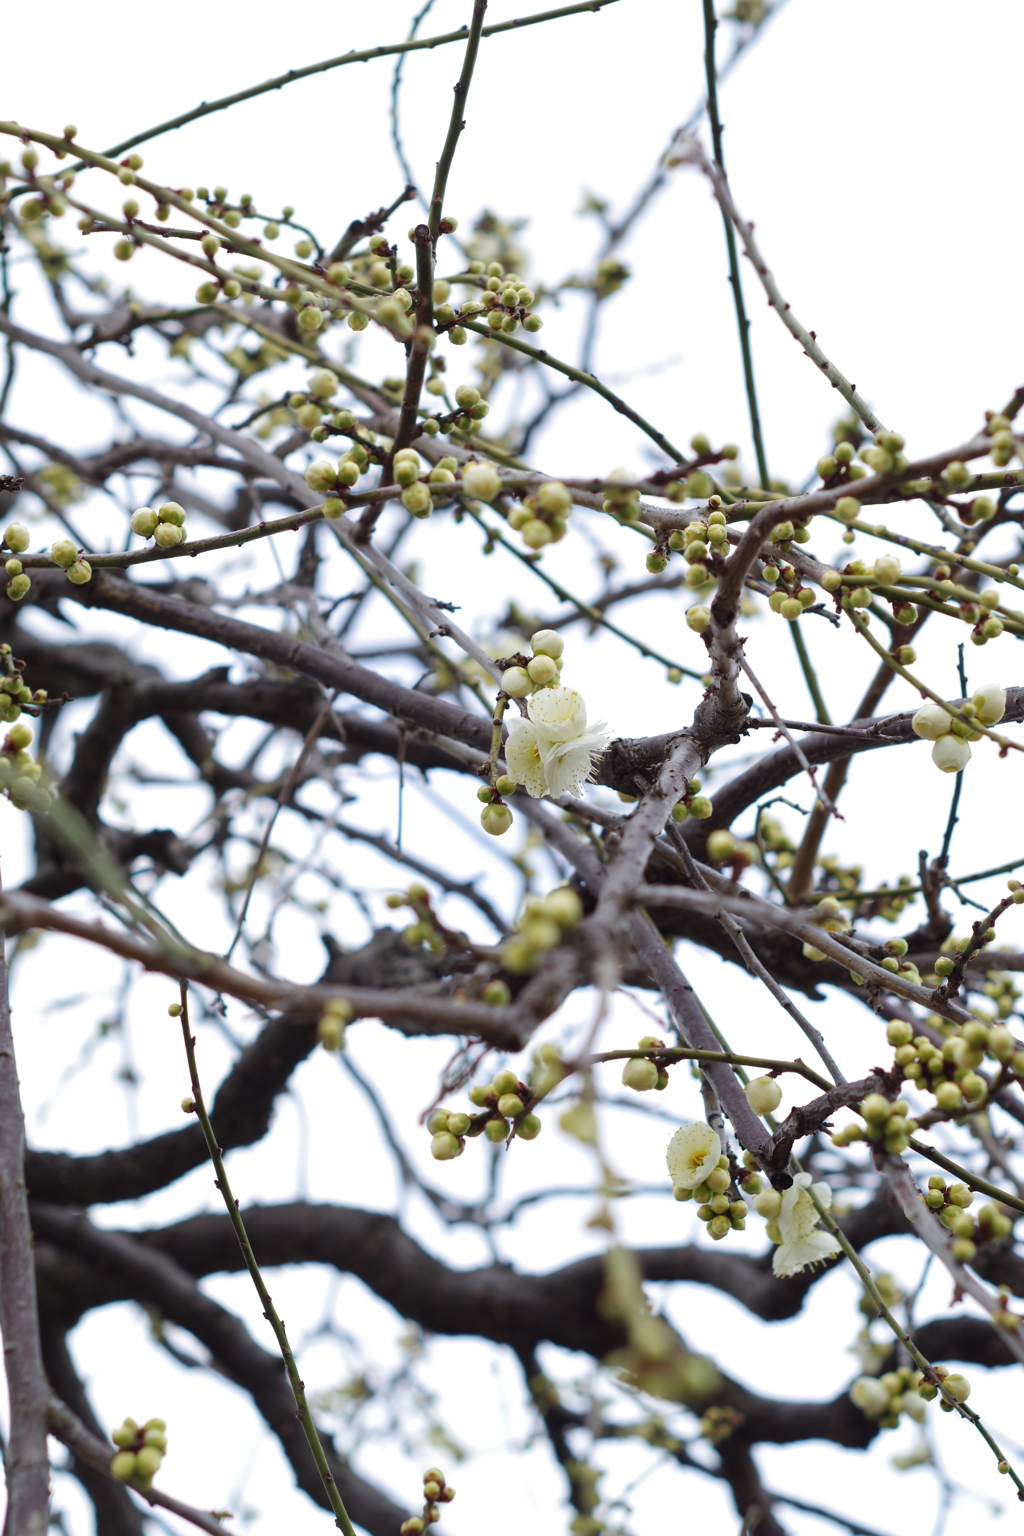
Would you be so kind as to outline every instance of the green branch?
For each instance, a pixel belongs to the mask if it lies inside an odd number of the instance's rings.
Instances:
[[[436,166],[434,183],[429,204],[428,222],[432,246],[436,247],[441,232],[440,228],[447,182],[459,139],[465,127],[463,115],[476,62],[487,0],[474,0],[473,15],[468,33],[463,65],[459,80],[454,88],[454,98],[448,130],[442,152]]]
[[[194,1106],[216,1174],[216,1183],[228,1213],[246,1265],[260,1299],[264,1314],[273,1329],[286,1369],[296,1404],[296,1415],[301,1425],[339,1528],[347,1536],[356,1536],[328,1463],[307,1403],[304,1388],[285,1328],[274,1306],[251,1248],[237,1202],[231,1190],[221,1152],[206,1109],[199,1078],[195,1052],[195,1040],[191,1033],[188,1011],[188,983],[183,980],[180,984],[180,1015]]]
[[[287,72],[252,87],[199,106],[125,140],[106,151],[109,157],[120,155],[142,143],[203,117],[306,78],[352,63],[365,62],[381,57],[432,49],[437,46],[464,41],[467,34],[463,27],[455,31],[426,39],[379,46],[366,50],[354,51]],[[582,0],[584,2],[495,24],[483,29],[481,35],[485,37],[588,11],[595,11],[617,0]]]
[[[458,324],[462,327],[518,351],[594,391],[611,404],[616,411],[625,416],[650,437],[675,464],[684,462],[685,456],[650,423],[592,374],[584,372],[554,357],[544,349],[534,347],[502,331],[495,331],[472,320],[459,317]]]
[[[738,255],[733,224],[723,208],[721,212],[728,253],[730,278],[734,300],[752,434],[761,485],[766,491],[769,487],[769,477],[762,433],[750,342],[750,321],[746,314]],[[724,178],[725,174],[721,124],[718,111],[715,53],[715,33],[717,25],[713,0],[703,0],[705,36],[705,66],[708,96],[707,107],[712,133],[715,163]]]

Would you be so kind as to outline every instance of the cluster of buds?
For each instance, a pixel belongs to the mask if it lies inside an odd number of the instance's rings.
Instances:
[[[854,1404],[869,1419],[878,1421],[880,1427],[888,1429],[896,1428],[903,1413],[919,1424],[924,1420],[926,1410],[923,1395],[913,1389],[917,1386],[918,1371],[916,1367],[903,1367],[885,1373],[879,1377],[865,1375],[858,1378],[851,1385],[849,1395]]]
[[[713,812],[713,804],[710,798],[700,793],[702,787],[700,779],[691,779],[688,784],[683,796],[672,809],[671,816],[673,821],[680,824],[690,817],[699,820],[709,819]]]
[[[166,1424],[164,1420],[156,1418],[148,1420],[140,1427],[132,1418],[126,1418],[118,1429],[113,1431],[111,1439],[119,1449],[112,1459],[110,1469],[113,1476],[142,1490],[148,1489],[162,1462],[167,1447]]]
[[[5,790],[12,804],[19,810],[30,810],[38,814],[46,814],[52,803],[51,794],[39,784],[43,773],[42,764],[33,758],[27,749],[32,740],[32,730],[24,721],[10,727],[0,747],[0,789]]]
[[[552,479],[545,482],[509,512],[508,519],[509,526],[519,533],[529,549],[536,551],[551,543],[557,543],[566,535],[568,519],[572,509],[572,494],[562,481]]]
[[[648,1091],[654,1089],[663,1090],[668,1086],[669,1078],[666,1065],[655,1058],[647,1057],[633,1057],[624,1063],[622,1074],[622,1084],[636,1092]],[[665,1049],[665,1041],[652,1036],[643,1036],[638,1042],[638,1049],[647,1052],[657,1052]]]
[[[971,757],[970,742],[980,740],[981,734],[963,719],[954,717],[950,709],[930,700],[916,712],[911,723],[914,733],[923,739],[933,741],[932,760],[941,771],[955,773],[962,771]],[[992,683],[977,691],[971,699],[956,707],[958,714],[987,727],[997,724],[1002,718],[1006,707],[1006,689]]]
[[[184,508],[174,501],[168,501],[155,510],[149,507],[138,508],[131,516],[132,532],[145,539],[152,539],[159,548],[172,548],[184,542],[187,537],[185,525],[186,514]]]
[[[991,435],[991,447],[990,451],[993,462],[997,467],[1005,467],[1018,452],[1018,446],[1012,430],[1012,423],[1009,418],[999,413],[988,418],[988,429]]]
[[[787,520],[774,526],[769,536],[771,541],[779,546],[780,553],[767,560],[761,569],[764,582],[774,585],[768,599],[770,610],[793,622],[799,619],[807,608],[815,603],[816,595],[811,587],[803,585],[794,567],[782,558],[782,551],[790,548],[793,542],[805,542],[810,536],[807,528]]]
[[[316,441],[322,441],[327,434],[320,436],[317,432],[325,415],[331,412],[330,402],[340,387],[339,380],[332,370],[318,367],[310,376],[305,393],[294,392],[289,398],[288,404],[299,426],[309,431]],[[347,427],[351,428],[354,419],[349,412],[334,413],[347,419]],[[347,429],[332,420],[337,430],[342,431]]]
[[[329,519],[340,517],[345,509],[344,502],[334,492],[354,486],[367,469],[371,459],[370,451],[361,442],[357,442],[339,459],[336,467],[323,459],[307,466],[304,476],[307,486],[316,494],[324,496],[323,513]],[[349,426],[354,422],[349,412],[342,412],[339,416],[348,418]]]
[[[964,1404],[970,1395],[971,1387],[968,1378],[959,1373],[950,1373],[944,1367],[933,1367],[935,1376],[941,1381],[944,1392],[957,1403]],[[939,1394],[939,1390],[934,1383],[925,1376],[921,1376],[917,1384],[919,1396],[926,1401],[934,1400]],[[946,1413],[954,1411],[954,1404],[944,1396],[940,1402],[940,1409]]]
[[[554,630],[544,629],[533,633],[530,642],[531,657],[516,654],[503,669],[501,690],[511,698],[523,698],[543,688],[557,684],[563,667],[564,639]]]
[[[882,1094],[874,1093],[868,1095],[858,1108],[865,1121],[864,1128],[852,1123],[835,1134],[832,1139],[834,1145],[844,1147],[858,1140],[867,1140],[872,1143],[883,1144],[887,1152],[898,1154],[907,1151],[910,1136],[918,1129],[918,1122],[910,1117],[910,1106],[905,1100],[889,1101]]]
[[[17,557],[28,549],[31,542],[31,536],[27,526],[16,522],[9,525],[4,531],[2,548],[12,551],[11,558],[6,559],[5,568],[8,577],[7,594],[14,601],[20,601],[31,588],[31,580],[23,570],[22,563]]]
[[[400,1528],[400,1536],[417,1536],[440,1519],[439,1504],[449,1503],[455,1498],[455,1489],[446,1484],[443,1473],[436,1468],[430,1468],[423,1475],[423,1486],[424,1508],[422,1516],[414,1516],[403,1522]]]
[[[583,907],[579,894],[569,887],[559,887],[541,899],[529,898],[516,924],[516,932],[502,945],[501,958],[503,968],[512,975],[526,975],[533,971],[545,954],[562,942],[563,937],[583,919]]]
[[[477,798],[485,804],[480,816],[481,827],[492,836],[499,836],[510,830],[513,823],[512,812],[503,797],[515,794],[517,782],[505,773],[496,777],[492,785],[481,785],[477,791]]]
[[[328,1002],[317,1024],[317,1036],[324,1049],[328,1051],[337,1051],[343,1048],[346,1027],[355,1014],[351,1005],[345,998],[333,997]]]
[[[461,384],[455,391],[456,407],[446,415],[429,416],[422,425],[429,436],[441,431],[446,436],[457,430],[470,435],[477,430],[477,424],[489,414],[489,404],[482,396],[480,390],[471,384]],[[435,371],[426,387],[429,394],[443,395],[445,387],[443,382],[441,361],[435,367]],[[404,381],[399,381],[400,387],[399,394],[404,388]]]
[[[20,718],[22,704],[46,704],[48,698],[46,690],[31,691],[26,684],[24,678],[24,661],[13,657],[10,645],[5,642],[0,647],[0,665],[3,675],[0,685],[0,722],[11,725]],[[31,739],[31,730],[28,730],[27,740],[18,744],[26,747]]]
[[[490,1083],[469,1089],[469,1101],[481,1112],[474,1115],[437,1108],[428,1116],[426,1124],[431,1137],[431,1155],[438,1160],[449,1160],[459,1156],[464,1151],[466,1139],[483,1135],[493,1143],[506,1142],[512,1135],[525,1140],[534,1140],[541,1130],[541,1121],[531,1110],[538,1096],[508,1068],[499,1071]]]
[[[972,1019],[968,1023],[950,1028],[940,1046],[924,1035],[913,1035],[913,1025],[904,1021],[894,1021],[887,1027],[887,1039],[895,1046],[894,1065],[908,1079],[933,1093],[940,1109],[951,1113],[978,1106],[985,1099],[990,1087],[977,1070],[988,1056],[1007,1073],[1024,1077],[1024,1051],[1010,1030],[1003,1025],[990,1026],[980,1020]],[[943,956],[935,964],[946,972],[948,957]]]
[[[477,280],[473,285],[482,287],[481,302],[464,302],[457,313],[450,305],[442,303],[435,311],[435,319],[439,327],[447,328],[452,341],[458,343],[452,330],[459,320],[486,313],[486,323],[491,330],[512,334],[522,325],[527,332],[535,333],[541,329],[543,322],[531,309],[537,295],[516,272],[506,272],[502,263],[493,260],[484,270],[482,262],[471,262],[470,271]]]
[[[676,1199],[682,1201],[693,1199],[698,1203],[697,1217],[705,1223],[708,1234],[714,1241],[722,1240],[732,1230],[745,1231],[748,1206],[735,1189],[728,1159],[724,1154],[719,1158],[717,1166],[705,1176],[704,1182],[691,1191],[675,1187],[673,1192]]]
[[[909,461],[904,453],[905,441],[901,435],[892,431],[880,430],[875,435],[873,444],[861,449],[859,457],[877,475],[893,474],[898,475],[906,471]]]
[[[668,550],[681,552],[688,567],[685,580],[688,588],[698,590],[705,587],[712,580],[707,561],[726,555],[728,548],[727,519],[717,495],[709,499],[706,518],[695,518],[683,529],[673,530],[668,539]],[[687,615],[687,623],[692,630],[700,634],[707,628],[699,609],[690,608]],[[648,569],[656,571],[664,569],[663,556],[648,557]]]
[[[755,842],[739,840],[734,834],[726,829],[717,829],[708,835],[706,846],[708,861],[718,866],[730,865],[734,880],[746,868],[761,861],[760,850]]]
[[[404,894],[394,893],[388,895],[385,900],[388,908],[394,911],[409,906],[416,915],[416,921],[403,930],[402,939],[412,950],[425,946],[435,953],[441,952],[445,947],[446,933],[433,911],[428,893],[425,887],[418,883],[412,883]]]
[[[455,482],[458,460],[446,455],[421,478],[423,471],[421,462],[415,450],[408,448],[400,450],[395,454],[393,470],[396,482],[404,487],[401,496],[402,504],[411,515],[419,519],[427,519],[434,509],[434,496],[440,487],[443,495],[451,494],[446,490]]]
[[[966,1184],[959,1182],[948,1185],[942,1175],[931,1175],[923,1198],[928,1208],[936,1213],[939,1219],[954,1237],[953,1256],[962,1262],[971,1262],[976,1257],[978,1245],[1008,1237],[1013,1230],[1013,1222],[996,1203],[989,1203],[981,1207],[975,1219],[966,1213],[974,1200],[973,1193]],[[1016,1327],[1020,1324],[1015,1314],[1004,1312],[1010,1326]]]

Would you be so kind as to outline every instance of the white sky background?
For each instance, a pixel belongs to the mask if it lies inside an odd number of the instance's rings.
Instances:
[[[721,93],[733,192],[794,310],[914,455],[967,439],[1021,381],[1020,211],[1009,166],[1017,134],[1021,7],[791,0]],[[448,195],[465,228],[480,206],[529,219],[530,276],[551,283],[586,266],[596,245],[593,223],[576,215],[585,188],[622,208],[702,91],[700,4],[627,0],[604,11],[485,43]],[[402,37],[411,7],[394,1],[332,7],[325,22],[256,0],[240,14],[183,0],[171,10],[98,3],[7,11],[2,115],[54,132],[74,120],[82,142],[97,149],[192,105],[317,58]],[[699,429],[751,452],[719,214],[698,174],[679,170],[623,252],[636,277],[608,306],[596,369],[679,443]],[[267,212],[288,201],[328,238],[402,186],[386,137],[391,62],[381,60],[301,83],[142,147],[149,176],[250,191]],[[116,1030],[87,1075],[61,1080],[117,1001],[118,966],[49,938],[16,971],[14,1021],[32,1144],[87,1151],[182,1123],[176,1106],[187,1082],[176,1028],[163,1020],[169,985],[149,978],[132,994],[130,1040],[140,1087],[126,1097]],[[147,1319],[128,1306],[87,1317],[73,1343],[101,1418],[163,1414],[171,1429],[163,1486],[200,1505],[251,1510],[251,1532],[324,1530],[326,1517],[293,1489],[289,1468],[243,1396],[211,1375],[186,1372],[146,1341]],[[364,1100],[322,1052],[298,1071],[267,1142],[228,1160],[242,1200],[305,1197],[402,1212],[417,1239],[455,1265],[488,1261],[480,1234],[441,1225],[417,1196],[405,1202]],[[679,1285],[666,1302],[687,1338],[752,1387],[772,1394],[828,1398],[853,1375],[854,1290],[844,1270],[818,1284],[800,1318],[766,1329],[722,1295]],[[914,872],[919,847],[936,852],[950,792],[922,747],[861,757],[827,846],[875,880]],[[488,1511],[505,1441],[529,1434],[515,1360],[470,1340],[432,1343],[427,1370],[451,1433],[480,1454],[450,1473],[461,1491],[444,1527],[465,1536]],[[936,1485],[927,1472],[893,1473],[887,1458],[913,1441],[904,1428],[881,1436],[869,1458],[820,1444],[758,1452],[768,1485],[837,1507],[884,1530],[933,1517]],[[766,305],[744,269],[771,472],[803,483],[842,406]],[[385,1089],[399,1134],[433,1185],[464,1198],[481,1190],[484,1149],[476,1143],[456,1166],[430,1164],[418,1118],[447,1050],[366,1024],[351,1030],[351,1058]],[[668,688],[657,665],[602,641],[586,649],[573,637],[569,667],[592,709],[622,735],[656,733],[689,717],[697,688]],[[496,555],[481,583],[478,536],[437,519],[407,542],[428,592],[462,603],[466,625],[483,626],[509,591],[542,614],[551,608],[533,577]],[[297,1341],[314,1331],[327,1304],[378,1370],[396,1358],[396,1318],[355,1281],[314,1269],[273,1276],[273,1291]],[[1022,855],[1007,813],[1018,803],[1021,768],[980,743],[967,776],[952,866],[963,873]],[[630,425],[590,396],[575,402],[535,446],[535,462],[551,473],[594,473],[646,463],[643,441]],[[800,1036],[736,970],[680,945],[680,961],[737,1047],[796,1053]],[[477,806],[465,784],[436,776],[432,792],[455,806],[469,829],[437,837],[431,800],[412,783],[405,811],[409,843],[462,877],[490,867],[487,889],[500,901],[516,895],[473,831]],[[541,1271],[597,1249],[586,1198],[533,1207],[497,1239],[502,1258]],[[408,59],[402,110],[407,150],[424,185],[443,138],[460,49]],[[660,1469],[631,1495],[638,1536],[682,1527],[683,1512],[715,1532],[736,1529],[731,1505],[709,1479]],[[25,364],[12,418],[78,448],[95,446],[105,417],[40,363]],[[586,1186],[593,1170],[548,1118],[543,1138],[506,1161],[508,1197],[549,1184]],[[811,708],[781,622],[752,621],[748,654],[784,711],[803,719]],[[811,1007],[849,1076],[872,1066],[884,1052],[882,1028],[845,998]],[[851,711],[873,666],[822,623],[805,625],[836,718]],[[667,1124],[609,1110],[608,1131],[620,1169],[642,1184],[661,1181]],[[217,1207],[205,1167],[140,1205],[97,1212],[104,1224],[149,1224]],[[167,913],[200,943],[226,943],[223,904],[200,876],[159,889]],[[695,668],[704,657],[672,597],[619,615],[625,627]],[[560,1479],[540,1444],[524,1459],[519,1508],[543,1536],[564,1530]],[[707,1241],[686,1208],[639,1198],[621,1208],[622,1233],[635,1242]],[[939,1442],[959,1481],[1010,1502],[976,1436],[935,1413]],[[139,818],[190,831],[208,803],[204,790],[130,789]],[[429,1447],[404,1459],[392,1443],[367,1446],[358,1463],[402,1500],[413,1500]],[[180,280],[149,251],[122,268],[94,240],[89,259],[146,298],[164,297]],[[132,632],[137,649],[182,677],[225,659],[197,640]],[[285,916],[277,965],[297,978],[315,977],[322,958],[305,919]],[[1013,1426],[1011,1376],[971,1369],[977,1407],[998,1432]],[[138,730],[118,758],[184,776],[184,762],[160,726]],[[346,814],[371,830],[394,831],[394,775],[376,763],[377,781]],[[925,673],[937,688],[955,688],[955,636],[937,624],[920,647]],[[1019,681],[1010,639],[967,655],[971,683]],[[5,881],[15,885],[25,866],[23,820],[4,802],[0,812]],[[560,312],[545,305],[544,346],[572,355],[580,301],[568,294]],[[305,1380],[320,1390],[352,1370],[329,1340],[304,1352]],[[575,538],[544,558],[582,596],[598,587]],[[345,875],[389,890],[394,867],[335,842]],[[247,1279],[208,1282],[270,1346]],[[643,574],[637,542],[576,514],[621,560],[625,580]],[[616,1492],[648,1464],[639,1451],[620,1446],[601,1453]],[[917,1258],[902,1239],[875,1248],[874,1263],[914,1282]],[[692,1083],[680,1071],[657,1108],[691,1118],[701,1112]],[[235,590],[274,580],[263,549],[230,566]],[[90,1526],[73,1480],[57,1478],[57,1502],[75,1536]],[[199,1039],[208,1088],[230,1061],[225,1042],[209,1027]],[[330,912],[333,932],[355,946],[367,929],[344,898]],[[425,30],[448,31],[467,18],[467,0],[438,0]],[[629,1043],[650,1024],[624,1003],[605,1043]],[[112,615],[73,612],[82,631],[113,640],[127,632]],[[110,513],[90,502],[77,516],[97,541],[117,537]],[[167,387],[181,372],[143,347],[135,370]],[[949,1514],[953,1536],[976,1529],[984,1507],[964,1497]],[[46,328],[51,318],[27,275],[19,316]],[[932,1280],[917,1315],[943,1315],[949,1292]],[[396,373],[396,351],[379,344],[360,366]],[[545,1032],[551,1037],[585,1019],[579,997]],[[76,705],[62,724],[64,751],[93,706]],[[549,1351],[544,1365],[566,1379],[588,1367]],[[385,614],[369,608],[361,640],[391,633]],[[239,724],[231,738],[240,761],[259,732]],[[490,20],[526,13],[526,6],[493,0]],[[780,1510],[795,1533],[831,1529]],[[340,595],[352,582],[340,561],[327,573]],[[115,372],[133,367],[118,349],[99,358]],[[287,832],[301,856],[309,837],[294,818]],[[452,918],[481,928],[471,909],[453,901]],[[43,1000],[81,995],[79,1004],[46,1012]],[[1008,942],[1022,938],[1016,911],[1003,922]],[[26,622],[53,635],[59,628],[34,610]],[[286,535],[280,557],[287,570],[299,545]],[[808,787],[794,779],[789,798],[808,806]],[[728,1241],[758,1249],[759,1229]],[[912,702],[897,684],[892,708]],[[452,364],[470,370],[471,346]]]

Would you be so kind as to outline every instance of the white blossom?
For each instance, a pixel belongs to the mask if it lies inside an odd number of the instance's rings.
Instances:
[[[578,797],[583,784],[591,777],[594,756],[606,748],[608,739],[602,722],[589,727],[585,702],[575,690],[559,685],[539,690],[530,700],[528,717],[514,716],[509,721],[505,757],[509,774],[535,798],[548,794],[556,797],[568,793]]]
[[[831,1206],[831,1190],[826,1183],[812,1184],[810,1173],[802,1172],[795,1176],[793,1186],[784,1192],[777,1222],[782,1241],[773,1255],[773,1271],[777,1277],[789,1277],[808,1267],[832,1257],[840,1252],[839,1244],[831,1234],[817,1227],[818,1213],[812,1193],[826,1210]]]
[[[666,1160],[674,1188],[693,1189],[700,1185],[717,1165],[722,1153],[721,1141],[717,1133],[706,1123],[698,1122],[680,1126],[673,1135],[667,1149]]]

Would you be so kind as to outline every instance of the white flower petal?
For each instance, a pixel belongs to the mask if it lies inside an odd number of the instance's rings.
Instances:
[[[581,695],[573,689],[560,685],[540,690],[532,696],[529,706],[530,718],[541,738],[550,742],[566,742],[583,734],[587,727],[587,710]]]
[[[546,744],[541,740],[540,750],[550,794],[556,797],[566,792],[579,797],[582,785],[591,777],[594,755],[606,747],[607,739],[601,730],[593,729],[569,741]]]
[[[537,733],[531,722],[516,714],[509,722],[507,739],[504,750],[505,760],[509,775],[519,784],[523,785],[531,797],[537,798],[547,793],[547,782]]]
[[[717,1165],[722,1152],[721,1141],[716,1132],[706,1123],[698,1122],[681,1126],[673,1135],[668,1146],[666,1158],[669,1173],[675,1187],[690,1189],[696,1188]]]
[[[838,1242],[830,1233],[820,1230],[815,1230],[796,1240],[783,1242],[775,1251],[773,1258],[773,1272],[778,1277],[785,1278],[790,1277],[805,1268],[823,1262],[841,1252]]]
[[[826,1209],[831,1205],[831,1189],[825,1184],[811,1184],[811,1175],[805,1172],[796,1175],[792,1186],[784,1193],[777,1223],[782,1240],[773,1257],[773,1272],[780,1277],[788,1277],[811,1265],[822,1262],[840,1252],[839,1244],[831,1234],[818,1228],[819,1213],[812,1198],[812,1191]]]

